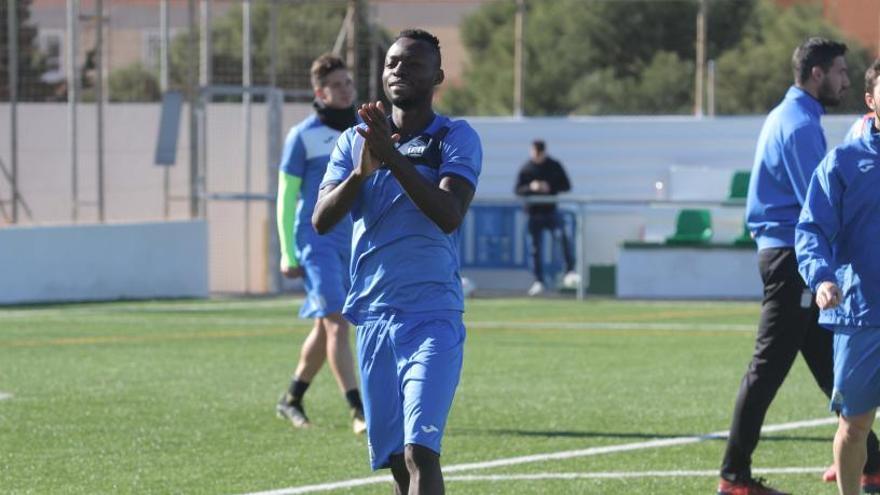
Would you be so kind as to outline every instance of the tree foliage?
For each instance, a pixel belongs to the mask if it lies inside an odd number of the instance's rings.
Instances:
[[[117,102],[158,101],[161,97],[159,83],[155,74],[139,63],[135,63],[126,67],[113,71],[109,76],[110,101]]]
[[[628,114],[687,113],[693,111],[692,94],[692,87],[694,75],[694,64],[691,60],[683,61],[675,53],[659,50],[640,74],[629,76],[617,76],[611,68],[599,70],[579,79],[572,87],[568,97],[573,113],[598,115],[609,114]]]
[[[809,36],[820,36],[847,41],[849,50],[846,56],[852,86],[841,106],[827,109],[836,112],[861,112],[865,110],[863,95],[863,75],[870,62],[870,55],[864,47],[851,40],[844,40],[839,31],[828,24],[822,17],[820,7],[810,5],[798,5],[784,9],[768,3],[762,3],[747,24],[741,42],[733,49],[723,54],[718,61],[717,103],[719,113],[733,114],[748,113],[764,113],[779,103],[793,80],[791,59],[794,48]]]
[[[277,84],[287,89],[310,90],[309,69],[312,61],[319,55],[332,50],[346,14],[346,2],[279,2],[275,11],[277,27]],[[212,49],[212,84],[242,85],[242,10],[239,5],[228,10],[224,15],[213,20],[211,37]],[[271,56],[270,19],[273,13],[270,2],[255,2],[251,10],[252,81],[254,85],[269,85]],[[185,88],[190,64],[190,33],[184,32],[177,36],[172,43],[171,64],[171,85],[181,89]],[[357,45],[359,65],[356,71],[359,94],[366,95],[369,88],[369,48],[365,10],[361,9],[361,14],[357,20],[359,35]],[[379,39],[387,41],[388,36],[383,32],[379,32]]]
[[[529,0],[524,25],[525,62],[524,81],[524,111],[530,115],[553,115],[575,113],[602,114],[691,113],[693,106],[697,1]],[[782,10],[769,0],[709,0],[707,22],[707,59],[717,59],[717,109],[724,113],[764,112],[777,103],[791,82],[790,58],[794,47],[809,35],[841,36],[823,19],[819,8],[800,6]],[[440,104],[444,111],[456,114],[511,114],[513,105],[513,62],[515,2],[509,1],[487,3],[464,22],[461,33],[470,58],[462,86],[447,89]],[[850,42],[850,76],[859,81],[865,68],[866,50]]]
[[[621,88],[596,88],[597,83],[615,81],[623,85],[641,86],[643,71],[663,60],[673,61],[677,69],[686,69],[694,58],[697,4],[689,1],[659,2],[649,0],[618,2],[599,0],[531,0],[526,14],[524,31],[526,58],[525,83],[525,110],[527,114],[566,114],[578,108],[601,108],[603,112],[624,112],[618,105],[609,106],[602,96],[619,92]],[[443,103],[451,112],[475,114],[510,113],[512,108],[514,19],[515,7],[514,2],[494,2],[484,6],[463,24],[462,35],[472,61],[465,72],[466,86],[448,91]],[[736,1],[710,0],[708,30],[713,34],[708,45],[708,56],[712,57],[728,49],[741,38],[741,27],[754,8],[755,0]],[[624,107],[643,108],[650,105],[648,95],[630,95],[631,101],[616,98]],[[584,91],[588,88],[598,89],[600,94],[594,97]],[[685,102],[675,101],[673,107],[683,107]],[[679,76],[683,82],[693,73]],[[653,72],[663,72],[660,68],[652,67]],[[574,95],[579,95],[579,101],[571,101]]]

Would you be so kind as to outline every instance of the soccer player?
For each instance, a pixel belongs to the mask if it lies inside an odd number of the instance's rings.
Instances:
[[[535,280],[528,291],[528,296],[537,296],[545,291],[542,261],[542,248],[544,231],[549,230],[554,238],[558,232],[561,238],[566,268],[566,272],[563,278],[563,285],[572,286],[578,282],[578,276],[574,269],[574,259],[571,246],[567,237],[561,217],[557,210],[557,203],[528,203],[525,208],[528,215],[528,227]],[[521,196],[540,195],[555,195],[561,192],[569,191],[571,187],[568,176],[560,163],[546,154],[546,146],[543,140],[535,140],[532,144],[529,160],[520,168],[514,193]]]
[[[303,396],[324,362],[328,361],[340,390],[344,393],[352,414],[352,427],[355,433],[364,433],[363,407],[359,393],[349,341],[348,324],[341,313],[349,282],[347,269],[350,258],[351,220],[345,217],[325,236],[318,236],[311,225],[311,217],[329,157],[341,132],[357,123],[354,105],[355,92],[352,78],[342,59],[326,53],[315,60],[311,68],[311,81],[315,94],[314,113],[291,129],[286,139],[280,166],[277,208],[277,222],[281,251],[281,273],[288,278],[303,277],[306,291],[306,299],[299,313],[300,318],[314,318],[314,325],[301,348],[300,359],[288,389],[276,406],[277,416],[288,420],[296,427],[308,427],[310,423],[303,406]]]
[[[836,148],[821,162],[812,178],[796,231],[796,248],[800,273],[816,294],[816,302],[821,310],[819,323],[834,332],[834,384],[830,407],[839,414],[839,423],[834,442],[834,454],[839,492],[843,495],[859,494],[860,477],[866,464],[866,444],[880,399],[880,258],[876,249],[880,244],[880,121],[877,116],[880,106],[880,60],[876,60],[867,71],[865,100],[873,115],[861,137],[851,140]],[[862,487],[866,493],[880,493],[880,476],[862,477]]]
[[[453,120],[432,111],[434,88],[444,80],[438,38],[423,30],[403,30],[386,53],[382,78],[385,95],[393,106],[389,119],[382,103],[363,104],[358,112],[365,123],[342,134],[330,160],[312,222],[321,234],[351,214],[355,220],[351,268],[352,284],[342,313],[357,326],[357,346],[372,469],[391,468],[396,494],[444,494],[444,484],[440,467],[441,442],[461,370],[465,329],[462,321],[463,299],[459,271],[459,230],[476,188],[482,160],[481,142],[475,131],[464,120]]]
[[[821,38],[810,38],[795,49],[792,60],[795,81],[783,100],[767,117],[760,134],[750,181],[746,207],[748,227],[757,243],[759,268],[764,287],[761,317],[753,356],[739,388],[729,436],[721,468],[718,495],[782,494],[751,476],[751,457],[757,445],[765,414],[800,351],[821,390],[830,397],[833,384],[832,335],[818,326],[818,311],[809,288],[800,277],[794,247],[795,229],[811,175],[826,153],[826,143],[820,120],[826,106],[837,105],[849,84],[845,55],[847,48],[844,44]],[[880,464],[876,437],[872,433],[866,472],[875,472]]]

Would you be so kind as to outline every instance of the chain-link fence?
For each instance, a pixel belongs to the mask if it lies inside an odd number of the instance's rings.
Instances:
[[[243,80],[243,44],[244,12],[249,11],[252,84],[257,85],[274,85],[292,90],[309,91],[308,66],[317,55],[335,49],[356,61],[360,79],[369,76],[370,42],[386,39],[372,31],[370,13],[376,10],[365,1],[329,0],[292,1],[286,0],[69,0],[17,0],[15,27],[18,34],[18,99],[22,102],[66,101],[72,63],[81,101],[94,101],[96,83],[100,75],[108,87],[104,98],[110,102],[159,101],[163,75],[163,46],[167,41],[169,89],[186,89],[193,59],[199,64],[196,68],[201,83],[242,85]],[[8,48],[8,0],[0,1],[2,64],[0,99],[9,99]],[[200,33],[207,28],[211,33],[209,38]],[[98,26],[104,27],[99,38]],[[354,45],[346,36],[354,37]]]
[[[183,91],[187,101],[195,101],[198,89],[213,85],[281,87],[287,102],[309,102],[312,98],[309,75],[310,62],[318,55],[332,50],[344,56],[354,70],[360,96],[378,97],[381,58],[390,37],[377,23],[377,6],[363,0],[0,0],[0,106],[19,119],[12,130],[11,119],[3,119],[4,138],[15,134],[15,142],[0,154],[0,218],[3,222],[85,220],[126,217],[121,211],[111,212],[106,196],[121,188],[111,180],[122,165],[112,159],[113,149],[131,145],[127,142],[114,142],[115,115],[136,107],[118,106],[123,103],[158,103],[164,91]],[[41,192],[28,187],[29,179],[46,160],[35,155],[54,150],[52,182],[54,208],[37,207],[34,218],[12,212],[12,188],[20,192],[19,198],[36,198]],[[171,172],[176,196],[195,194],[195,167]],[[157,132],[145,123],[128,121],[127,125],[145,125],[138,139],[147,151]],[[138,218],[163,215],[167,208],[140,208]],[[198,161],[197,150],[187,156],[188,147],[180,146],[179,161]],[[212,101],[242,101],[242,96],[218,95]],[[39,149],[28,148],[26,135],[39,137],[34,143]],[[50,123],[35,121],[45,109]],[[181,144],[188,146],[187,128],[184,124]],[[35,107],[30,103],[58,103],[48,107]],[[195,213],[195,208],[183,208],[180,213]],[[18,55],[10,65],[10,49]],[[13,100],[24,106],[2,105]],[[31,155],[38,164],[26,163]],[[262,102],[260,93],[252,101]],[[161,196],[161,187],[153,195]]]

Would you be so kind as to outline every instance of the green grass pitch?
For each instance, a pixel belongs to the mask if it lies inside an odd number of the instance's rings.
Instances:
[[[274,417],[275,400],[286,385],[311,322],[295,318],[299,300],[278,298],[63,305],[0,309],[0,394],[12,394],[0,403],[0,493],[66,494],[129,493],[241,494],[370,478],[365,440],[350,433],[346,403],[325,366],[306,395],[306,406],[316,428],[298,431]],[[697,436],[727,429],[739,380],[750,357],[759,310],[758,303],[710,303],[545,299],[477,299],[468,301],[464,371],[446,433],[442,460],[445,467],[535,455],[529,462],[448,472],[447,490],[453,494],[713,494],[724,442],[716,439],[669,445],[664,440]],[[755,468],[820,468],[831,463],[832,424],[769,432],[755,454]],[[767,425],[831,417],[824,399],[799,358],[768,414]],[[816,471],[766,475],[774,486],[797,493],[835,494]],[[388,494],[390,486],[383,482],[337,489],[335,493]],[[541,455],[586,450],[593,454],[557,459]],[[638,443],[629,451],[596,449]]]

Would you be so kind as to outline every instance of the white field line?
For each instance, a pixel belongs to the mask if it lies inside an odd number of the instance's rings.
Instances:
[[[239,309],[281,308],[290,307],[295,309],[302,303],[303,297],[295,295],[261,299],[211,299],[204,301],[136,301],[104,303],[100,302],[85,302],[47,307],[38,306],[23,308],[19,306],[6,307],[0,306],[0,319],[9,318],[17,318],[38,315],[42,316],[56,314],[66,315],[120,313],[142,313],[172,311],[197,313]],[[659,306],[678,309],[711,308],[719,307],[719,303],[710,301],[690,301],[685,305],[670,301],[638,301],[639,306]],[[746,303],[728,302],[727,306],[732,307]]]
[[[168,319],[173,325],[217,326],[233,326],[248,327],[261,326],[306,327],[311,327],[312,323],[306,320],[297,318],[293,312],[290,317],[266,317],[258,316],[251,318],[230,318],[218,316],[205,317],[192,316],[168,315]],[[62,324],[69,324],[75,322],[81,324],[112,324],[148,327],[153,327],[157,325],[155,321],[147,320],[142,316],[137,316],[130,314],[111,314],[106,313],[85,316],[80,314],[74,315],[58,315],[40,316],[41,321]]]
[[[246,495],[293,495],[340,490],[381,483],[388,483],[392,481],[392,476],[388,475],[378,475],[368,477],[343,481],[297,487],[293,487],[275,490],[250,493]]]
[[[684,470],[662,471],[612,472],[541,473],[523,474],[475,475],[456,475],[444,477],[446,481],[518,481],[551,480],[600,479],[615,479],[661,477],[713,477],[718,476],[718,469],[713,470]],[[823,473],[828,467],[794,467],[754,469],[753,474],[802,474]]]
[[[478,469],[484,469],[552,460],[559,460],[608,454],[637,450],[692,444],[714,439],[726,438],[729,433],[725,430],[698,436],[680,437],[598,447],[576,450],[516,457],[475,463],[460,464],[447,467],[443,472],[454,472]],[[764,426],[761,433],[766,433],[813,427],[838,423],[836,417],[817,419]]]
[[[299,306],[304,299],[299,293],[274,297],[250,299],[218,298],[203,300],[151,300],[110,302],[92,301],[72,302],[66,306],[62,303],[49,306],[39,306],[25,307],[12,305],[8,307],[0,306],[0,315],[20,312],[25,313],[81,312],[138,311],[142,312],[176,310],[182,311],[203,312],[230,309],[249,309],[283,307],[290,305]],[[674,309],[691,310],[695,308],[720,308],[723,303],[724,308],[743,306],[754,306],[754,302],[729,301],[722,303],[715,301],[684,301],[641,300],[635,302],[640,306],[669,308]],[[617,307],[613,303],[607,307]]]
[[[128,335],[115,338],[111,335],[68,335],[42,339],[14,339],[0,342],[0,349],[19,346],[36,347],[66,345],[132,342],[142,340],[157,341],[179,339],[224,338],[216,332],[229,332],[236,329],[242,331],[230,333],[229,338],[243,338],[283,334],[288,331],[305,331],[311,326],[308,322],[294,317],[269,317],[237,318],[186,316],[174,316],[172,322],[166,325],[183,325],[210,328],[213,332],[189,331],[163,334],[151,333],[147,335]],[[554,322],[534,323],[512,322],[473,322],[465,325],[472,330],[499,328],[513,328],[542,331],[601,332],[676,332],[696,334],[704,333],[733,332],[753,333],[756,328],[752,325],[626,322]],[[90,316],[86,322],[80,319],[80,323],[114,325],[128,325],[130,329],[155,327],[155,323],[129,313],[116,315],[105,313],[98,316]],[[74,320],[74,315],[59,315],[41,316],[44,321],[54,321],[63,329]],[[254,328],[261,330],[251,334],[245,333]]]
[[[0,401],[10,399],[13,397],[13,394],[0,391]]]
[[[485,469],[522,464],[593,456],[638,450],[693,444],[713,439],[726,438],[729,431],[720,431],[698,436],[679,437],[590,448],[498,459],[490,461],[452,465],[443,468],[444,474],[471,470]],[[390,481],[392,477],[386,476],[373,476],[329,483],[292,487],[267,491],[250,493],[246,495],[294,495],[343,489]],[[767,425],[762,428],[762,433],[767,433],[829,425],[837,423],[837,417],[824,418],[771,425]]]
[[[468,329],[505,329],[595,331],[621,330],[701,332],[755,332],[756,326],[752,324],[694,323],[626,321],[603,322],[599,321],[571,322],[478,321],[465,323]],[[279,326],[306,326],[308,322],[297,318],[292,308],[290,317],[264,316],[257,316],[250,318],[231,318],[219,316],[203,317],[193,315],[170,315],[175,325],[191,324],[229,327],[234,326],[248,327],[272,325]],[[74,311],[69,313],[39,314],[0,315],[0,319],[20,319],[25,320],[37,316],[44,320],[48,320],[68,324],[72,318],[87,317],[90,324],[123,324],[148,326],[155,325],[132,313],[126,312],[86,312]]]
[[[84,306],[55,306],[48,308],[35,307],[26,309],[15,308],[11,309],[4,309],[0,306],[0,318],[18,318],[32,316],[63,315],[84,315],[126,313],[147,313],[154,312],[175,311],[196,313],[238,309],[283,308],[289,306],[293,312],[303,301],[303,297],[292,297],[263,300],[211,300],[204,302],[182,303],[145,301],[147,302],[113,303],[106,305],[99,303],[76,303]]]
[[[511,321],[487,321],[469,322],[465,321],[467,328],[483,328],[492,329],[499,328],[573,330],[607,330],[628,329],[674,331],[721,331],[754,332],[757,327],[753,324],[730,324],[662,322],[623,321],[605,322],[554,322],[550,321],[537,323],[533,322]]]

